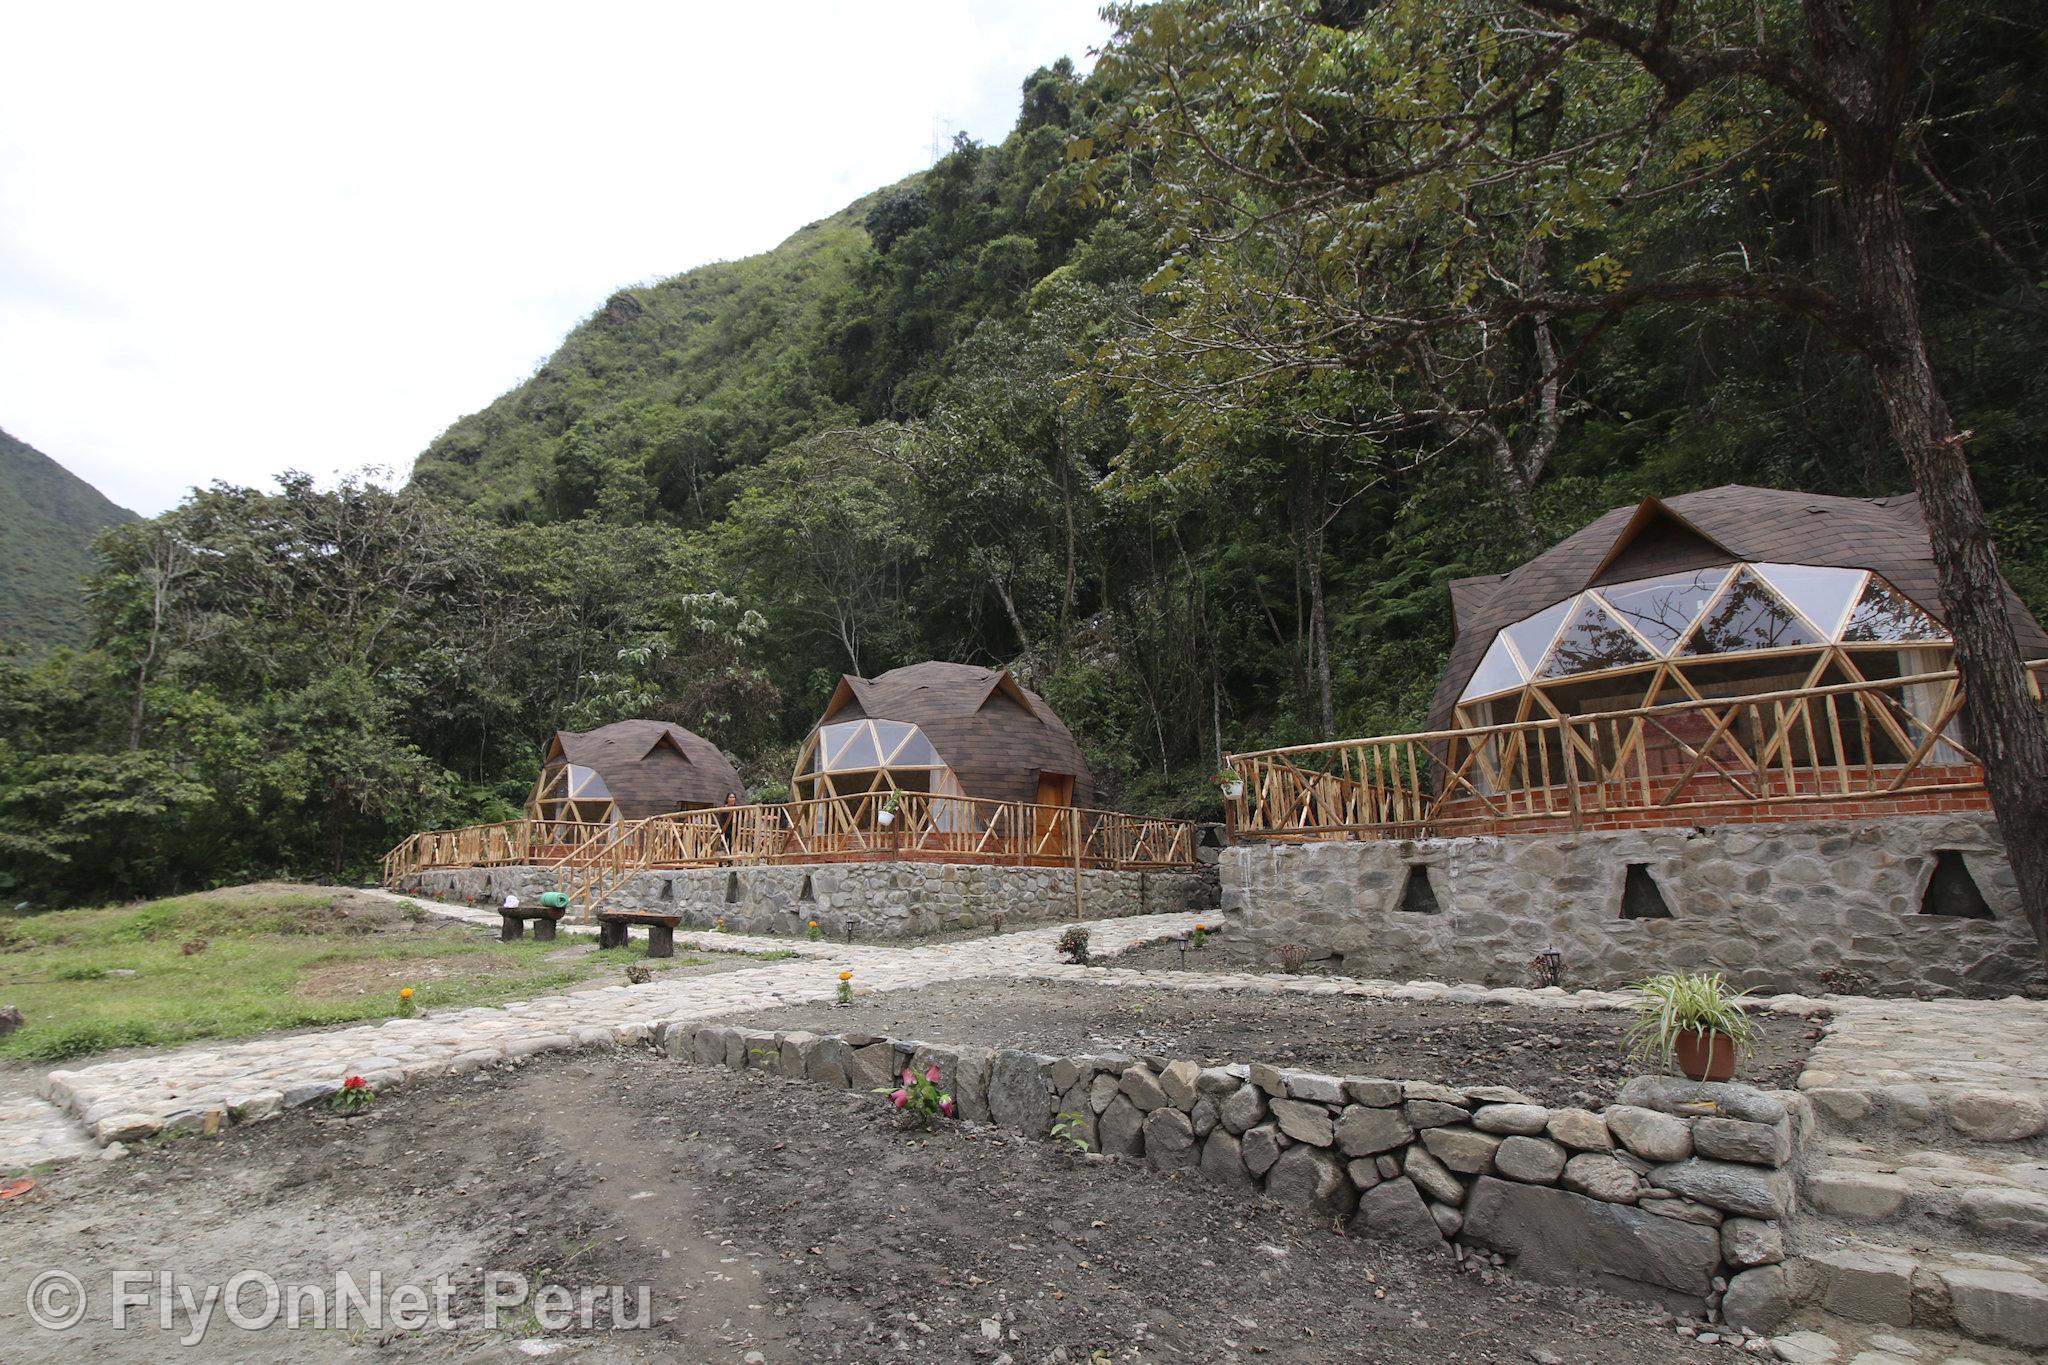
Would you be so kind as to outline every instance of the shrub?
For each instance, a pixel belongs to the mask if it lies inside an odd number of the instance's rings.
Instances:
[[[917,1117],[928,1125],[937,1117],[953,1118],[957,1111],[951,1095],[939,1088],[940,1072],[936,1065],[930,1065],[921,1077],[907,1066],[901,1073],[902,1085],[889,1093],[892,1104],[897,1108]]]
[[[334,1112],[346,1115],[352,1115],[366,1110],[377,1101],[378,1097],[363,1076],[347,1076],[342,1086],[332,1097],[331,1106]]]
[[[1301,944],[1289,942],[1278,945],[1275,951],[1275,958],[1282,971],[1288,974],[1299,974],[1309,957],[1308,949]]]
[[[1071,926],[1063,932],[1056,946],[1056,951],[1069,962],[1079,965],[1086,965],[1090,962],[1088,929],[1080,926]]]

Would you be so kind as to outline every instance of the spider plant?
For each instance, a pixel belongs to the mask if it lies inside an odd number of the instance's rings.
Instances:
[[[1740,1001],[1750,990],[1732,991],[1720,973],[1663,973],[1631,987],[1640,994],[1637,1019],[1627,1032],[1631,1059],[1653,1060],[1669,1069],[1681,1034],[1722,1034],[1730,1040],[1739,1055],[1753,1050],[1757,1039],[1757,1027]]]

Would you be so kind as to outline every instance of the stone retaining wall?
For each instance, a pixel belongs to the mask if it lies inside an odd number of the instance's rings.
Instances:
[[[900,861],[875,861],[647,871],[633,874],[606,903],[607,908],[680,914],[685,926],[711,929],[721,918],[732,932],[803,936],[813,918],[831,939],[883,939],[978,927],[1000,914],[1009,928],[1062,921],[1210,910],[1218,904],[1215,874],[1207,870],[1155,872],[1083,870],[1078,917],[1072,868]],[[557,889],[555,873],[542,867],[506,866],[427,871],[414,875],[393,890],[494,906],[510,891],[530,905],[543,892]]]
[[[665,1033],[662,1046],[673,1056],[859,1090],[888,1089],[904,1067],[937,1066],[964,1119],[991,1122],[1042,1138],[1066,1115],[1093,1151],[1143,1160],[1162,1171],[1184,1170],[1348,1223],[1354,1233],[1441,1251],[1448,1239],[1500,1253],[1529,1278],[1595,1285],[1680,1309],[1717,1311],[1735,1326],[1767,1331],[1790,1310],[1780,1224],[1796,1205],[1791,1165],[1812,1113],[1795,1093],[1649,1077],[1632,1079],[1605,1113],[1540,1106],[1511,1089],[1321,1075],[1258,1064],[1203,1067],[1194,1062],[1110,1054],[1064,1057],[881,1038],[699,1025]]]
[[[1854,989],[1857,982],[1822,978],[1830,967],[1853,973],[1867,990],[1886,993],[2003,994],[2048,983],[1995,826],[1988,816],[1953,815],[1856,822],[1393,841],[1262,844],[1227,849],[1220,865],[1225,922],[1262,943],[1294,942],[1341,957],[1346,973],[1372,977],[1428,976],[1493,983],[1526,982],[1532,956],[1553,947],[1563,955],[1566,986],[1614,987],[1669,969],[1720,969],[1742,984],[1775,991]],[[1938,850],[1957,850],[1994,918],[1982,921],[1920,912]],[[1669,918],[1623,918],[1630,865],[1641,866]],[[1401,908],[1412,868],[1426,874],[1436,913]]]

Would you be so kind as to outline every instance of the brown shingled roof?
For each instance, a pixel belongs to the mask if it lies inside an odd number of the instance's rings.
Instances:
[[[938,661],[928,661],[887,672],[873,679],[845,675],[817,725],[867,718],[917,724],[969,796],[995,800],[1035,801],[1040,771],[1074,776],[1074,804],[1086,806],[1093,801],[1092,781],[1080,748],[1062,721],[1043,700],[1004,671]]]
[[[714,744],[691,731],[667,722],[634,718],[584,732],[559,731],[550,743],[546,767],[566,762],[595,770],[607,785],[622,819],[637,819],[696,806],[723,805],[729,792],[744,795],[744,785],[732,764]]]
[[[1508,574],[1455,580],[1451,592],[1457,637],[1430,711],[1430,729],[1446,728],[1455,703],[1498,630],[1597,583],[1608,583],[1739,561],[1779,562],[1874,570],[1938,620],[1942,619],[1936,573],[1917,495],[1866,499],[1727,485],[1613,509]],[[2026,658],[2048,657],[2048,635],[2008,586],[2005,599]]]

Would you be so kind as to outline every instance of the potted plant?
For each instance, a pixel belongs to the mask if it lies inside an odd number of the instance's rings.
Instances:
[[[1223,769],[1212,775],[1212,781],[1219,789],[1223,797],[1227,800],[1234,801],[1242,797],[1245,785],[1242,775],[1233,769]]]
[[[892,788],[882,802],[877,817],[878,823],[885,828],[892,826],[897,817],[900,794],[898,790]]]
[[[1733,1076],[1737,1055],[1754,1050],[1757,1028],[1741,1001],[1750,991],[1731,991],[1720,973],[1664,973],[1633,987],[1640,995],[1637,1020],[1628,1031],[1632,1057],[1655,1060],[1666,1068],[1674,1066],[1689,1079],[1704,1081],[1726,1081]]]

